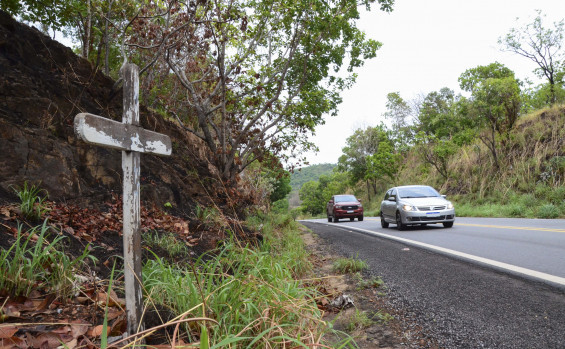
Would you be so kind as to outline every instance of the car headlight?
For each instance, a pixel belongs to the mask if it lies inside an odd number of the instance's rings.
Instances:
[[[341,209],[341,206],[340,205],[336,205],[335,208],[337,209]]]
[[[447,205],[447,209],[453,209],[454,207],[452,203],[450,201]]]
[[[403,210],[407,211],[411,211],[415,210],[415,207],[410,205],[406,205],[406,204],[402,206]]]

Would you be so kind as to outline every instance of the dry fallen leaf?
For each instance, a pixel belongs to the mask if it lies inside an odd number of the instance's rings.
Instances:
[[[89,330],[88,330],[87,334],[91,337],[97,337],[101,336],[101,335],[103,331],[103,325],[99,325],[94,327]]]
[[[4,326],[0,325],[0,339],[4,339],[12,337],[18,330],[19,329],[14,326]]]
[[[83,335],[88,331],[89,323],[83,320],[73,320],[71,323],[71,334],[74,338],[78,338],[79,336]]]

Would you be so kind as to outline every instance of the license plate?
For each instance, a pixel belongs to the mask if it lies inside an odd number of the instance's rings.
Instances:
[[[347,211],[347,213],[354,213],[354,211]]]
[[[440,213],[438,212],[430,212],[426,213],[427,215],[427,217],[439,217]]]

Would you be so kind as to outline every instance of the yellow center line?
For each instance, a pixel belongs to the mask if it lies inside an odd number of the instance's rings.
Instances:
[[[464,226],[485,227],[489,228],[508,229],[526,230],[537,231],[558,232],[560,232],[565,233],[565,229],[542,228],[540,227],[522,227],[512,226],[490,225],[476,224],[460,223],[456,222],[455,224],[457,225]]]
[[[456,220],[454,225],[465,226],[484,227],[488,228],[507,229],[525,230],[534,231],[539,231],[556,232],[565,233],[565,229],[548,228],[534,227],[526,227],[508,226],[494,225],[476,224],[464,223],[460,223]],[[371,218],[367,218],[367,220],[380,221],[380,219]]]

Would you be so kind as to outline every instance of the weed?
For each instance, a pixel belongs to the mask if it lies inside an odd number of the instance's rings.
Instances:
[[[51,242],[47,241],[49,229],[46,219],[42,226],[35,227],[25,233],[22,232],[22,226],[18,226],[17,238],[14,244],[7,250],[0,251],[0,272],[3,276],[0,280],[0,289],[5,289],[15,295],[28,296],[35,286],[60,295],[65,300],[71,296],[74,288],[73,282],[78,268],[88,259],[96,261],[94,257],[89,255],[88,245],[80,256],[72,259],[59,249],[64,236],[58,235]],[[27,234],[27,238],[23,237]]]
[[[345,325],[346,331],[351,332],[357,330],[361,330],[370,326],[374,324],[374,322],[369,316],[367,312],[361,311],[355,308],[355,312],[351,314],[347,321]]]
[[[367,269],[368,267],[367,263],[361,260],[357,258],[340,258],[336,260],[333,264],[333,271],[341,273],[355,273]]]
[[[188,249],[184,243],[176,238],[172,233],[168,232],[160,233],[154,230],[151,230],[146,232],[143,236],[144,240],[150,248],[158,247],[166,251],[170,257],[175,257],[185,255],[188,253]]]
[[[353,277],[357,285],[358,290],[370,288],[378,288],[384,285],[384,281],[379,277],[373,277],[369,279],[364,279],[360,272],[358,272],[353,275]]]
[[[371,319],[378,323],[382,324],[386,324],[394,319],[394,317],[390,314],[381,310],[380,309],[377,313],[373,314],[373,316]]]
[[[28,186],[27,180],[21,188],[17,188],[11,187],[15,192],[20,200],[20,209],[24,217],[28,219],[35,220],[39,220],[43,214],[47,211],[47,209],[44,203],[45,199],[49,196],[46,190],[42,189],[35,185]],[[44,192],[44,197],[39,195]]]

